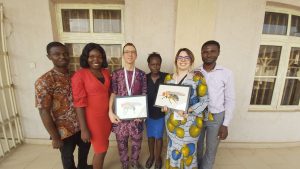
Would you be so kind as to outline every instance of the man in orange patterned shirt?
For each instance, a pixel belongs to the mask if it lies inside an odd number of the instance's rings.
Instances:
[[[56,42],[52,42],[47,45],[47,56],[53,63],[54,67],[39,78],[37,80],[35,84],[35,94],[36,106],[39,110],[40,116],[45,127],[52,139],[52,145],[54,149],[59,149],[61,153],[61,157],[64,169],[84,169],[88,169],[87,162],[87,158],[90,147],[90,143],[85,143],[81,140],[79,123],[73,107],[72,99],[71,82],[68,67],[70,59],[66,47],[62,43]],[[73,153],[77,144],[78,148],[78,163],[77,168],[75,166]]]

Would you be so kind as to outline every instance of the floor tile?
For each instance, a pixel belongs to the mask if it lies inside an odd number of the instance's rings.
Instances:
[[[238,164],[224,164],[220,165],[216,164],[215,166],[217,167],[217,169],[245,169],[242,165]],[[214,168],[215,169],[215,167]]]
[[[214,169],[298,169],[300,165],[299,155],[300,157],[300,147],[292,147],[294,148],[254,149],[226,148],[220,148],[217,154]],[[4,158],[0,160],[0,169],[63,169],[61,163],[59,150],[55,150],[49,145],[40,145],[24,144],[15,149],[8,155]],[[113,144],[109,147],[104,164],[104,169],[117,169],[121,167],[119,159],[117,145]],[[148,157],[148,151],[147,142],[143,141],[140,159],[140,163],[144,165]],[[92,148],[89,154],[88,162],[92,164],[93,152]],[[166,153],[166,143],[165,145],[162,154],[163,159]],[[77,162],[77,152],[74,152],[75,160]]]

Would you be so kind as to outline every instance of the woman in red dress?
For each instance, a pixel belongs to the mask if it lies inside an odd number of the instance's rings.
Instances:
[[[110,86],[110,76],[109,72],[106,68],[108,66],[104,49],[98,44],[92,43],[88,43],[84,48],[80,57],[80,66],[83,68],[76,72],[72,78],[72,85],[74,104],[75,109],[77,113],[80,124],[81,132],[81,139],[85,142],[91,141],[95,153],[93,159],[93,169],[102,169],[103,167],[104,159],[108,148],[109,142],[109,137],[111,130],[111,123],[108,115],[108,111],[110,92],[109,90]]]

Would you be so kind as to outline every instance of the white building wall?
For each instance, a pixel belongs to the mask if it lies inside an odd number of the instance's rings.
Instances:
[[[188,1],[160,0],[125,0],[125,42],[132,42],[136,45],[138,52],[137,68],[138,67],[148,72],[146,59],[149,53],[155,51],[160,53],[163,57],[163,71],[172,71],[175,52],[182,47],[188,47],[194,52],[196,58],[195,67],[201,64],[200,49],[203,42],[210,39],[215,39],[221,42],[221,54],[217,62],[233,70],[236,81],[236,95],[237,105],[234,118],[229,129],[230,134],[227,141],[232,142],[293,142],[300,141],[299,123],[300,117],[300,112],[252,112],[248,111],[258,51],[260,43],[260,38],[264,16],[266,0],[245,0],[241,1],[233,0],[219,0],[215,1],[195,0]],[[4,5],[5,9],[8,50],[11,58],[12,75],[16,88],[16,94],[24,131],[25,138],[45,138],[49,137],[42,124],[37,110],[34,106],[34,83],[36,78],[51,68],[52,64],[46,57],[45,45],[53,39],[53,33],[48,0],[25,0],[21,2],[17,0],[0,0]],[[274,0],[282,3],[293,4],[300,7],[300,0]]]
[[[138,58],[136,62],[136,66],[148,72],[148,65],[146,60],[149,54],[153,52],[157,52],[161,54],[163,60],[162,65],[162,71],[171,72],[173,67],[174,49],[175,32],[176,10],[176,1],[174,0],[132,0],[125,0],[125,38],[126,42],[130,42],[134,43],[137,49],[138,53]]]
[[[179,0],[178,7],[176,29],[175,50],[179,47],[187,47],[193,50],[196,57],[195,67],[201,64],[200,53],[201,46],[206,40],[215,39],[221,43],[221,53],[218,59],[217,63],[229,68],[234,72],[236,89],[236,106],[234,118],[229,129],[229,136],[227,142],[300,142],[299,124],[297,123],[300,119],[300,112],[250,112],[249,107],[256,64],[259,49],[266,4],[266,0],[245,0],[241,1],[233,0],[221,0],[213,1],[199,0],[183,1]],[[290,0],[276,0],[277,2],[286,3],[292,5],[300,6],[300,1]]]
[[[189,1],[182,0],[178,0],[177,13],[176,31],[175,48],[175,53],[181,48],[189,48],[193,52],[195,57],[195,61],[194,65],[195,67],[199,66],[202,61],[200,53],[201,53],[201,46],[204,42],[213,37],[215,32],[216,11],[217,1],[197,0],[187,0]],[[174,57],[173,60],[174,62]]]
[[[230,133],[228,140],[230,142],[300,142],[299,124],[300,116],[300,112],[257,112],[249,111],[250,100],[256,65],[260,43],[260,39],[264,20],[264,16],[266,4],[266,0],[249,0],[245,1],[227,0],[226,1],[220,0],[218,2],[218,9],[216,23],[215,39],[219,40],[221,44],[221,54],[217,62],[229,68],[234,72],[236,85],[236,105],[235,116],[229,129]],[[284,0],[276,0],[279,2],[300,6],[300,1]]]
[[[47,59],[45,47],[51,41],[53,41],[53,33],[48,0],[26,0],[21,2],[18,0],[0,0],[4,5],[6,18],[5,22],[7,26],[7,31],[10,35],[7,39],[8,50],[11,58],[12,74],[16,89],[16,94],[22,122],[25,138],[50,138],[43,126],[37,110],[34,106],[34,83],[37,78],[48,70],[52,68],[52,63]],[[157,0],[151,1],[129,0],[125,2],[125,30],[126,34],[125,36],[126,42],[131,42],[136,45],[138,52],[137,68],[138,67],[148,72],[148,68],[146,60],[148,54],[154,51],[159,52],[162,56],[164,61],[162,70],[167,71],[171,70],[173,65],[168,63],[168,59],[173,58],[174,52],[174,41],[175,23],[176,1],[171,0],[163,1]]]
[[[12,76],[16,89],[16,97],[21,118],[24,134],[26,138],[49,138],[49,137],[44,128],[40,119],[38,111],[35,109],[34,100],[34,83],[37,77],[48,70],[52,67],[46,56],[46,52],[45,47],[49,41],[53,40],[48,1],[34,0],[26,0],[22,1],[16,0],[1,0],[4,6],[5,20],[7,36],[7,42],[8,50],[11,62]]]

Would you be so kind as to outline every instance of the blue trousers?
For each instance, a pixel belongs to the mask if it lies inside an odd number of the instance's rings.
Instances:
[[[198,169],[212,169],[214,163],[217,150],[219,143],[218,134],[220,126],[223,124],[224,116],[224,112],[220,112],[222,113],[213,114],[214,120],[212,121],[204,121],[203,127],[198,141],[197,156],[198,165]]]

